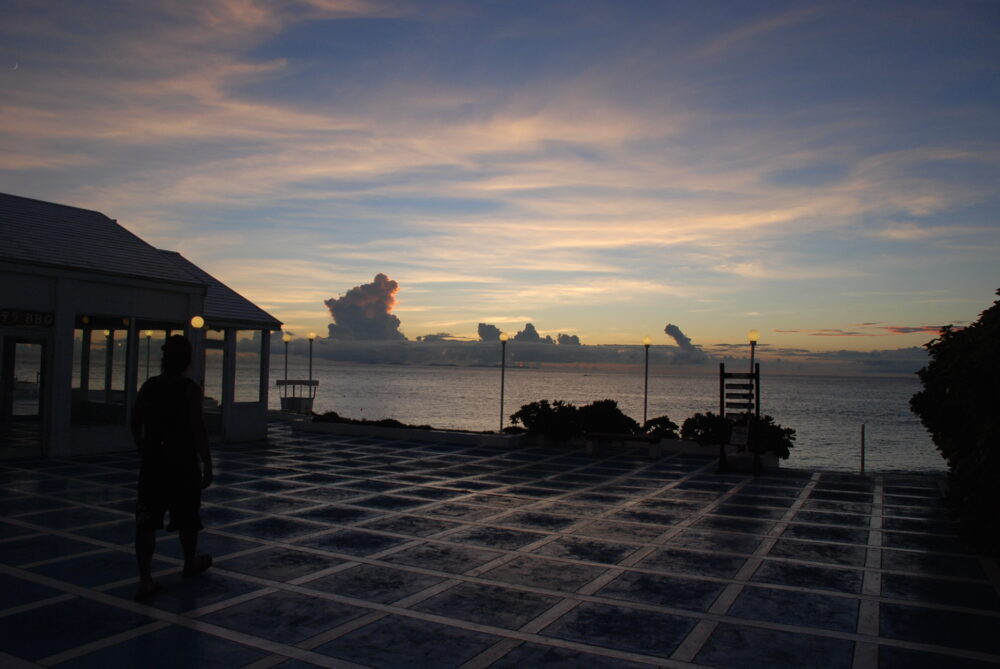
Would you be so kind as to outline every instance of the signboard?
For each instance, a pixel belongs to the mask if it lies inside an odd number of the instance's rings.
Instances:
[[[745,426],[733,426],[731,431],[730,444],[738,446],[747,446],[749,439],[749,428]]]
[[[0,309],[0,326],[20,326],[43,327],[52,327],[54,323],[54,315],[51,313],[12,309]]]

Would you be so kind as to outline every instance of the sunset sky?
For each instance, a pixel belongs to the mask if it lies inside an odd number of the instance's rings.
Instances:
[[[671,342],[662,329],[674,322],[698,345],[738,343],[755,327],[769,345],[824,351],[890,349],[921,345],[940,324],[970,322],[995,299],[1000,269],[1000,2],[692,2],[625,0],[426,1],[376,0],[0,1],[0,191],[102,211],[159,248],[175,249],[276,316],[292,331],[326,333],[331,316],[323,303],[383,273],[400,284],[395,311],[408,338],[441,331],[474,338],[480,321],[514,332],[531,320],[541,334],[574,333],[586,344]]]

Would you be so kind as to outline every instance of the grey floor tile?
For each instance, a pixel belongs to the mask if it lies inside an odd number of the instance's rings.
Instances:
[[[998,623],[996,617],[914,606],[890,604],[881,604],[880,609],[880,635],[890,638],[975,651],[1000,655],[1000,637],[997,633]]]
[[[383,517],[368,521],[364,521],[358,526],[368,529],[420,537],[427,536],[460,526],[460,523],[411,515],[400,514]]]
[[[170,626],[99,650],[57,665],[62,669],[105,669],[111,667],[142,667],[146,669],[176,669],[182,667],[211,667],[221,669],[235,669],[246,665],[267,655],[265,652],[234,642],[179,626]]]
[[[62,591],[6,574],[0,574],[0,610],[19,606],[61,595]]]
[[[296,542],[300,545],[323,550],[360,556],[365,556],[380,552],[389,548],[405,543],[408,540],[400,538],[359,529],[343,529],[310,537]]]
[[[532,554],[610,564],[616,564],[637,549],[635,545],[571,536],[558,538],[535,549]]]
[[[884,645],[880,645],[878,655],[878,669],[996,669],[997,664],[992,662],[982,662],[952,655],[925,652]]]
[[[850,641],[726,624],[720,624],[711,635],[694,660],[697,663],[724,669],[774,669],[778,667],[792,669],[850,669],[853,663],[854,643]]]
[[[721,555],[705,552],[700,552],[669,548],[659,549],[638,563],[643,568],[697,575],[704,575],[722,578],[733,578],[747,559],[739,556]]]
[[[334,566],[344,561],[336,558],[283,547],[274,547],[233,558],[223,559],[216,563],[220,568],[278,581],[289,581]]]
[[[442,582],[445,578],[377,565],[362,564],[309,582],[304,587],[316,590],[373,602],[388,604],[409,596]]]
[[[500,639],[496,636],[435,623],[397,616],[388,616],[317,648],[316,652],[378,669],[451,669],[459,666],[491,646]]]
[[[523,669],[531,667],[544,667],[548,669],[579,669],[584,666],[590,669],[647,669],[655,665],[631,662],[588,653],[539,644],[524,643],[490,665],[490,669]]]
[[[866,558],[866,548],[861,546],[852,546],[818,542],[812,542],[787,539],[779,539],[769,552],[769,556],[786,558],[810,562],[815,562],[858,567],[864,566]]]
[[[859,599],[812,593],[798,592],[751,586],[746,586],[729,610],[726,615],[758,621],[764,621],[824,629],[848,633],[853,633],[857,628],[857,618],[859,607]]]
[[[63,651],[141,626],[153,621],[148,617],[82,598],[69,600],[7,616],[3,620],[3,651],[20,658],[34,661]],[[52,630],[59,630],[55,635]]]
[[[810,565],[779,561],[765,560],[752,576],[751,580],[758,582],[794,586],[819,590],[827,590],[848,593],[861,593],[865,573],[859,570]]]
[[[1000,599],[995,588],[988,582],[970,582],[900,574],[884,573],[882,577],[882,595],[887,597],[931,604],[983,609],[989,611],[1000,612]]]
[[[416,610],[497,627],[518,629],[562,600],[556,597],[511,589],[499,586],[474,583],[461,583],[412,607]]]
[[[450,541],[484,547],[511,550],[515,550],[546,537],[546,534],[516,530],[490,526],[474,526],[467,529],[449,535],[448,540]]]
[[[535,557],[524,556],[516,558],[484,574],[485,578],[494,579],[514,584],[569,592],[573,592],[604,573],[606,569],[602,567],[571,563]]]
[[[694,530],[685,530],[670,539],[670,545],[675,546],[712,552],[719,551],[752,555],[761,542],[761,537],[757,535],[716,531]]]
[[[623,600],[703,612],[707,611],[725,587],[722,583],[697,579],[644,573],[635,571],[625,571],[597,592],[598,596]]]
[[[456,574],[462,574],[469,570],[482,565],[502,555],[500,552],[455,545],[429,543],[400,551],[387,557],[384,561],[414,566]]]
[[[198,619],[217,625],[281,643],[293,645],[369,612],[365,609],[317,597],[309,596],[294,592],[274,592],[208,614]]]
[[[669,657],[694,626],[696,620],[668,614],[643,611],[622,606],[597,604],[584,602],[576,607],[543,630],[542,635],[662,657]]]

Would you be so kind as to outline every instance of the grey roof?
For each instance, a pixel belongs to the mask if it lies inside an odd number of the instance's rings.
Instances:
[[[36,265],[155,280],[203,287],[206,291],[203,315],[208,322],[236,326],[259,326],[277,329],[282,325],[279,321],[177,253],[157,249],[100,212],[0,193],[0,259]]]
[[[165,257],[155,248],[100,212],[0,193],[0,258],[30,264],[196,285],[203,283],[178,264]]]
[[[207,286],[203,316],[208,324],[239,325],[243,324],[264,326],[273,329],[281,328],[281,322],[176,252],[161,250],[159,252],[176,263],[188,273],[198,278],[201,283]]]

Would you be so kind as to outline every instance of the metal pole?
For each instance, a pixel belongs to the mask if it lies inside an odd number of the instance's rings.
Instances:
[[[645,362],[644,385],[643,426],[645,426],[647,421],[648,389],[649,352],[650,345],[645,343]]]
[[[146,336],[147,341],[146,370],[146,377],[148,381],[150,374],[150,357],[151,339],[151,335]]]
[[[866,447],[865,442],[865,424],[861,424],[861,460],[860,473],[863,474],[865,473],[865,451]]]
[[[309,340],[309,381],[311,387],[312,375],[313,350],[313,340],[311,337]]]
[[[286,383],[286,389],[287,391],[288,369],[288,349],[289,343],[286,339],[284,342],[284,379]]]
[[[502,435],[504,424],[504,400],[505,378],[505,361],[506,341],[502,339],[501,377],[500,410],[500,427],[499,431]]]

